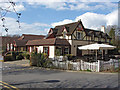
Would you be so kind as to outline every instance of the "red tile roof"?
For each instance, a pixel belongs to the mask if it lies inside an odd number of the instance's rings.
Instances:
[[[29,40],[26,45],[30,46],[34,45],[33,46],[41,45],[39,46],[44,45],[56,45],[69,46],[70,45],[68,41],[65,39],[52,38],[50,39],[45,39],[33,40]]]
[[[21,46],[26,46],[26,44],[28,40],[15,40],[14,42],[15,44],[13,45],[18,46],[20,47]]]
[[[26,34],[22,34],[22,36],[17,40],[33,40],[38,39],[42,39],[46,36],[42,35],[38,35]]]

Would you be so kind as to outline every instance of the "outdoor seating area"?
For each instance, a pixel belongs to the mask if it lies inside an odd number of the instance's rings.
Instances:
[[[81,57],[78,58],[80,59],[87,62],[95,62],[96,60],[96,55],[94,54],[86,54]],[[109,55],[107,54],[102,56],[102,54],[98,54],[97,59],[103,61],[109,61],[111,59],[119,59],[113,55]]]
[[[90,50],[90,54],[87,54],[83,55],[83,60],[88,62],[92,62],[93,60],[93,62],[99,60],[105,61],[109,61],[110,59],[114,59],[115,57],[107,54],[107,51],[113,49],[117,47],[114,46],[105,44],[101,44],[95,43],[96,44],[91,44],[79,47],[77,47],[81,50],[88,50],[88,53]]]

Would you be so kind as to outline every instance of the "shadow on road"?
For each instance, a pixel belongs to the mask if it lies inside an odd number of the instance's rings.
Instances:
[[[53,83],[60,82],[60,80],[48,80],[43,82],[49,83]]]

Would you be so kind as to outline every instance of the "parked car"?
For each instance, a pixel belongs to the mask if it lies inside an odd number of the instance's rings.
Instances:
[[[4,54],[4,61],[11,61],[16,60],[20,60],[24,58],[22,55],[23,52],[16,52],[10,51]]]

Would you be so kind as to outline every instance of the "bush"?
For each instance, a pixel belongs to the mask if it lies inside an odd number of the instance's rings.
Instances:
[[[15,56],[14,58],[13,56],[9,54],[9,55],[4,56],[4,61],[11,61],[15,60]]]
[[[26,54],[26,59],[30,59],[30,55],[28,54]]]
[[[33,53],[35,52],[31,53],[30,62],[30,66],[37,66],[37,53]]]
[[[47,54],[43,53],[32,53],[31,55],[30,62],[31,67],[32,66],[45,67],[46,68],[47,67],[51,67],[52,65],[52,63],[49,59],[48,61],[48,57]]]
[[[30,59],[30,55],[26,52],[23,52],[22,55],[24,58],[25,59]]]
[[[17,61],[18,60],[21,60],[25,58],[20,54],[16,56]]]
[[[72,54],[66,54],[66,55],[68,58],[68,60],[72,60],[73,56]]]

